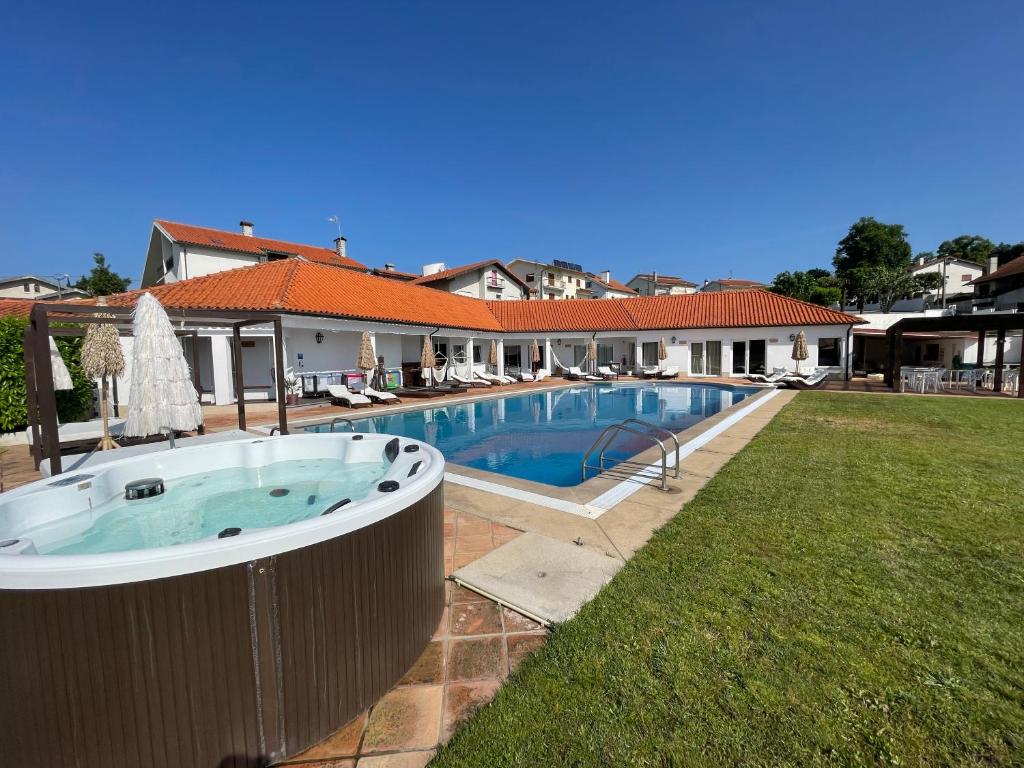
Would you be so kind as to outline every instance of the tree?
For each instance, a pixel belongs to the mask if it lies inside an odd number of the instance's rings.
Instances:
[[[818,268],[814,268],[806,271],[784,272],[777,274],[769,290],[778,294],[825,306],[838,303],[841,297],[841,293],[838,281],[828,270]]]
[[[939,259],[952,258],[974,262],[983,265],[987,264],[988,259],[995,246],[991,241],[984,237],[976,235],[963,235],[943,242],[938,246],[935,257]]]
[[[863,309],[866,290],[865,282],[874,268],[884,268],[888,270],[904,269],[911,264],[911,249],[903,225],[882,223],[871,217],[863,217],[850,227],[848,233],[838,244],[833,261],[837,276],[842,287],[844,300],[853,297],[857,299],[858,309]]]
[[[1020,242],[1015,244],[1000,243],[992,248],[990,255],[996,257],[998,266],[1003,266],[1017,258],[1024,256],[1024,242]]]
[[[94,265],[89,274],[80,278],[74,286],[79,289],[85,291],[94,296],[108,295],[125,291],[131,283],[131,278],[122,277],[112,270],[107,263],[104,254],[97,252],[93,254]]]
[[[864,269],[860,274],[860,280],[862,295],[858,296],[862,308],[865,297],[871,297],[878,301],[880,311],[884,313],[889,312],[896,301],[919,290],[920,282],[904,268],[881,265],[877,265]]]

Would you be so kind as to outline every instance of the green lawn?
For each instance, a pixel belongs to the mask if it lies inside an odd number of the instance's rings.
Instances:
[[[497,696],[436,758],[437,766],[625,766],[854,764],[955,765],[1024,764],[1024,403],[994,400],[802,393],[638,554],[578,617],[557,629],[550,643],[522,666]]]

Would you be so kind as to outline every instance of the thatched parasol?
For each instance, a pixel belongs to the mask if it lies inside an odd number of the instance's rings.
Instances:
[[[541,355],[538,342],[534,339],[531,346],[530,353],[530,360],[532,365],[539,364],[541,359]]]
[[[589,362],[589,370],[595,373],[597,364],[597,344],[595,339],[591,339],[588,345],[587,355]]]
[[[50,356],[53,382],[55,390],[70,390],[74,388],[74,384],[70,374],[53,337],[49,337]]]
[[[794,341],[791,356],[796,362],[797,373],[800,373],[800,361],[805,360],[809,357],[809,353],[806,335],[802,329],[797,335]]]
[[[658,353],[658,357],[659,361],[663,361],[667,359],[668,356],[665,338],[661,337],[659,342]]]
[[[490,343],[489,353],[488,358],[488,363],[493,366],[497,366],[498,361],[497,346],[496,341],[492,339]]]
[[[155,297],[147,292],[138,299],[133,315],[133,361],[128,415],[124,427],[123,435],[141,437],[158,434],[163,430],[190,431],[196,430],[203,420],[202,410],[189,367],[184,357],[182,346],[164,309]]]
[[[376,361],[373,348],[369,334],[369,332],[365,331],[362,333],[357,362],[356,364],[357,368],[363,371],[371,371],[376,365]]]
[[[109,434],[108,377],[116,377],[123,373],[125,365],[121,344],[116,326],[110,323],[93,323],[88,326],[81,351],[81,365],[86,374],[101,381],[101,402],[100,406],[103,428],[103,436],[98,447],[101,451],[118,447]],[[105,313],[96,316],[113,320],[113,315]]]
[[[433,386],[433,368],[436,363],[436,359],[431,340],[429,335],[424,337],[423,347],[422,347],[420,364],[422,368],[427,370],[427,376],[428,386]]]

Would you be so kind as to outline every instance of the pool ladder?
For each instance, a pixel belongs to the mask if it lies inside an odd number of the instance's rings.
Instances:
[[[336,425],[343,424],[347,426],[349,432],[353,432],[357,431],[349,418],[344,416],[337,416],[330,423],[330,432],[336,432]]]
[[[605,467],[605,454],[615,437],[622,433],[636,435],[658,445],[661,452],[660,489],[664,491],[669,490],[667,482],[669,468],[667,459],[669,450],[666,446],[666,441],[656,436],[659,434],[671,440],[675,448],[674,477],[679,478],[679,458],[680,444],[674,433],[669,429],[635,418],[631,418],[605,428],[585,454],[581,463],[581,479],[586,481],[588,469],[595,471],[598,475],[602,474],[628,481],[646,483],[646,479],[650,477],[651,465],[639,461],[621,460],[609,467]],[[593,465],[588,462],[597,450],[597,464]]]

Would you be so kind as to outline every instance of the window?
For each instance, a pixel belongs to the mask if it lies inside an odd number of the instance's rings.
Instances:
[[[691,374],[704,374],[704,346],[703,342],[693,342],[690,346],[691,353],[690,370]]]
[[[961,279],[963,283],[971,282],[972,278],[973,277],[969,274],[963,274]]]
[[[434,346],[435,362],[435,367],[439,367],[443,365],[447,362],[447,343],[435,342]]]
[[[521,346],[517,345],[505,346],[504,351],[504,364],[506,371],[509,369],[521,369]]]
[[[26,282],[23,286],[24,293],[25,292],[31,292],[30,284]]]
[[[613,361],[613,345],[609,344],[597,344],[597,363],[602,366],[611,364]]]
[[[554,273],[549,272],[547,276],[547,279],[548,285],[553,286],[555,283],[555,277]]]
[[[583,286],[582,285],[581,279],[577,278],[576,281],[576,285],[578,288]]]
[[[840,338],[818,338],[818,367],[835,366],[840,366]]]
[[[546,297],[547,299],[551,300],[555,299],[555,295],[551,293],[548,293]]]
[[[732,344],[732,374],[746,374],[746,359],[747,345],[745,341],[734,341]]]
[[[34,287],[34,292],[39,293],[41,292],[41,287],[39,284],[35,284]]]
[[[657,366],[659,362],[658,359],[658,350],[659,342],[644,342],[642,346],[642,358],[644,366]]]
[[[535,274],[536,273],[530,272],[526,274],[525,278],[525,282],[531,283],[535,281]]]

